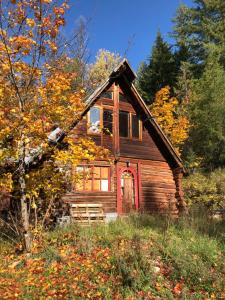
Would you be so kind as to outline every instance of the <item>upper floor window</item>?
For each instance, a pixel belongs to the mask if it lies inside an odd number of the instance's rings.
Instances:
[[[119,114],[119,131],[120,137],[123,137],[137,139],[141,139],[141,123],[137,116],[135,114],[125,111],[120,111]]]
[[[94,106],[90,108],[89,115],[88,126],[89,124],[88,132],[91,133],[96,134],[100,133],[101,129],[100,127],[101,119],[101,111],[99,107],[96,107]]]
[[[113,131],[113,113],[111,109],[107,109],[103,108],[103,131],[106,135],[107,134],[111,135]]]
[[[102,98],[113,99],[113,93],[110,91],[104,91],[106,92],[102,92],[100,96]]]
[[[93,134],[100,134],[102,131],[104,134],[111,135],[113,132],[113,113],[112,109],[108,108],[105,108],[94,106],[92,107],[91,107],[89,112],[88,115],[88,133]]]
[[[129,137],[129,112],[124,111],[120,111],[119,114],[119,133],[121,137]]]
[[[119,95],[119,101],[125,102],[128,103],[129,101],[127,96],[120,92]]]
[[[140,137],[140,124],[139,120],[135,114],[131,114],[131,116],[132,120],[131,118],[132,123],[131,121],[132,125],[132,137],[135,138],[139,139]]]
[[[110,189],[110,168],[106,166],[79,166],[76,168],[76,172],[80,177],[78,181],[75,185],[75,190],[78,191],[109,191]]]

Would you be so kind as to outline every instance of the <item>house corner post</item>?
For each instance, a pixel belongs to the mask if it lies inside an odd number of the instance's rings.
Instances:
[[[184,198],[184,194],[182,186],[183,170],[183,168],[179,167],[180,168],[173,169],[173,175],[176,187],[176,191],[175,195],[177,202],[177,206],[179,213],[179,214],[186,213],[187,213],[187,206]]]

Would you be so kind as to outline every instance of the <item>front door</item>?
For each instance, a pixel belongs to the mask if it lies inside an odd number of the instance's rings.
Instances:
[[[138,209],[138,202],[137,181],[137,177],[136,172],[134,169],[130,168],[122,168],[119,173],[118,176],[118,199],[117,197],[118,205],[118,213],[128,214],[129,213]]]
[[[121,176],[121,189],[122,205],[122,209],[123,213],[129,213],[134,210],[135,210],[135,192],[134,177],[132,173],[128,171],[124,171]]]

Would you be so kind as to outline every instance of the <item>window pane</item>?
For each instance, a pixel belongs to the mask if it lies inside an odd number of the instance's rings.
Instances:
[[[112,134],[113,115],[112,110],[106,109],[104,109],[103,112],[103,129],[105,134],[110,134],[108,135]]]
[[[108,179],[109,175],[109,168],[107,167],[102,167],[101,170],[101,178],[104,179]]]
[[[91,180],[86,180],[85,183],[85,190],[87,191],[91,191],[92,189],[92,180],[90,179]]]
[[[121,137],[128,137],[129,135],[129,128],[128,124],[129,120],[129,114],[128,112],[120,111],[119,114],[119,132]]]
[[[98,191],[102,190],[100,188],[100,182],[102,181],[98,180],[94,180],[93,183],[93,190]]]
[[[128,102],[128,97],[121,93],[119,93],[119,101],[126,102],[128,103],[129,101]]]
[[[101,191],[108,191],[108,180],[101,180]]]
[[[94,133],[99,133],[100,131],[100,108],[96,107],[91,107],[90,110],[90,122],[89,126],[90,124],[89,132]]]
[[[78,175],[83,175],[84,167],[82,166],[77,166],[76,169],[76,173],[77,171]]]
[[[84,190],[83,181],[83,179],[79,180],[76,184],[76,189],[77,191],[81,191]]]
[[[86,167],[85,166],[84,171],[83,175],[84,173],[84,178],[86,179],[90,179],[92,175],[91,174],[91,167]]]
[[[139,138],[139,121],[136,115],[132,115],[132,137],[135,138]]]
[[[94,178],[95,178],[98,179],[96,178],[100,179],[101,175],[100,171],[101,173],[101,171],[100,167],[94,167],[94,175],[93,173]]]
[[[100,97],[105,98],[112,99],[112,92],[110,91],[105,91],[107,92],[103,92]]]

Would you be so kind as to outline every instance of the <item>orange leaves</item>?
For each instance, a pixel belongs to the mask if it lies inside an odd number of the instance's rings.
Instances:
[[[21,256],[19,263],[14,269],[11,269],[11,274],[8,273],[7,265],[1,267],[1,275],[4,274],[4,276],[0,277],[1,293],[1,299],[16,299],[15,294],[24,298],[28,297],[34,299],[51,299],[55,298],[60,299],[67,299],[71,297],[75,298],[90,299],[104,299],[105,294],[99,287],[100,283],[102,285],[106,284],[110,280],[110,272],[112,265],[109,260],[109,258],[112,254],[109,248],[95,248],[89,253],[79,253],[78,249],[74,246],[64,245],[59,247],[59,251],[64,253],[63,259],[58,260],[53,256],[47,256],[48,250],[43,247],[39,250],[38,256],[43,255],[44,257],[32,257],[28,258]],[[112,293],[110,288],[108,292]]]
[[[183,287],[183,283],[179,282],[174,286],[173,291],[173,293],[176,295],[180,295],[182,291]]]
[[[66,10],[62,7],[54,7],[53,10],[55,14],[55,15],[59,16],[64,15],[65,11]]]

